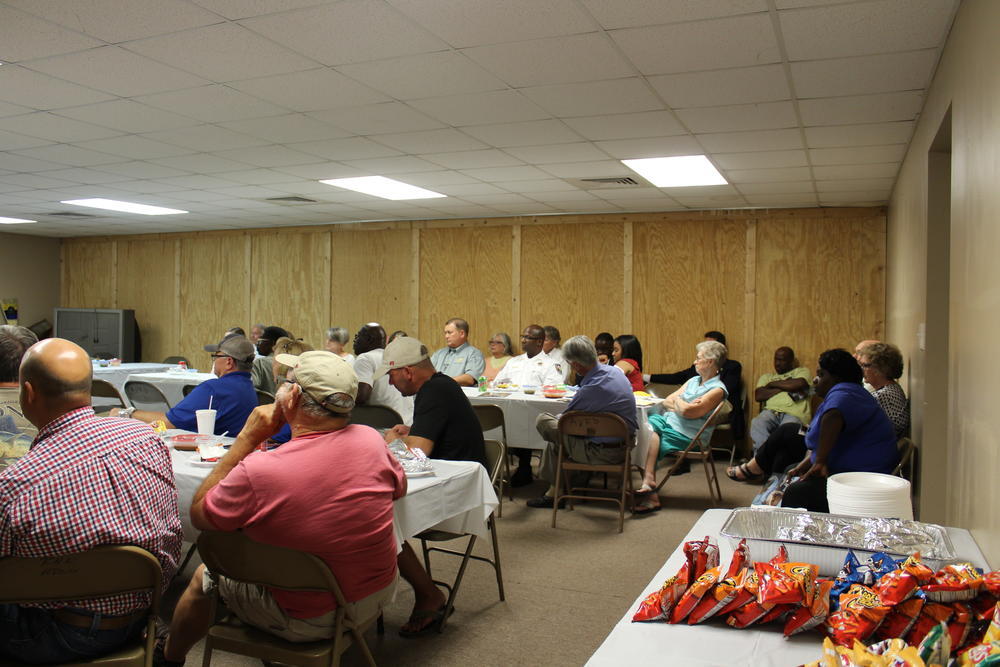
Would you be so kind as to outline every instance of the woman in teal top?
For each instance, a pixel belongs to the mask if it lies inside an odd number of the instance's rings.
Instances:
[[[727,356],[727,348],[715,340],[707,340],[696,345],[695,368],[698,374],[665,399],[663,404],[667,411],[664,415],[651,415],[648,422],[660,436],[659,447],[651,445],[647,453],[642,487],[636,492],[640,499],[634,510],[638,513],[647,513],[660,509],[659,497],[653,490],[656,484],[655,475],[656,461],[669,453],[685,449],[717,406],[727,398],[727,392],[719,374]],[[708,426],[702,436],[707,443],[715,426]]]

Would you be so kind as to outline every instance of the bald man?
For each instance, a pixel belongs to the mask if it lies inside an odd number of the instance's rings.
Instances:
[[[88,354],[76,344],[62,339],[47,339],[28,348],[19,367],[20,403],[24,416],[38,429],[38,436],[28,453],[0,473],[0,557],[51,557],[88,550],[103,544],[132,544],[146,549],[161,562],[164,588],[175,573],[180,555],[182,533],[169,451],[150,426],[134,420],[96,417],[91,405],[91,364]],[[57,602],[34,608],[0,604],[0,657],[20,663],[66,663],[107,654],[142,632],[148,601],[143,596],[129,594],[76,603],[70,608]]]

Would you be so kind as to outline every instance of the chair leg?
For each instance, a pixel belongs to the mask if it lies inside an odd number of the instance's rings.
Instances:
[[[181,574],[188,564],[197,549],[197,545],[193,543],[188,550],[180,566],[176,570],[174,575],[175,577]]]
[[[429,549],[426,540],[421,539],[421,544],[424,563],[424,567],[428,574],[432,579],[431,573],[431,569],[429,553]]]
[[[554,485],[554,492],[551,527],[555,529],[559,503],[562,490],[561,481],[562,483],[562,467],[563,455],[562,444],[561,441],[556,444],[558,451],[555,480]]]
[[[438,627],[438,632],[442,631],[454,607],[454,602],[462,580],[469,562],[471,553],[473,549],[476,539],[476,535],[471,535],[464,554],[462,562],[453,585],[452,586],[446,604],[445,615]]]
[[[505,596],[499,552],[498,541],[494,517],[492,515],[489,520],[489,527],[491,534],[493,553],[493,565],[495,570],[497,581],[499,597],[500,601],[505,601]]]
[[[384,613],[380,613],[377,619],[376,624],[376,629],[377,635],[382,636],[385,634]]]
[[[352,629],[352,635],[356,644],[370,667],[378,667],[364,637],[363,634],[359,628],[356,627]]]

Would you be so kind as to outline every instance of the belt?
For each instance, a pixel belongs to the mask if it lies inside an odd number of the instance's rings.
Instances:
[[[88,629],[94,626],[93,618],[95,614],[78,612],[65,608],[52,610],[52,618],[62,623],[80,628]],[[136,619],[144,616],[148,613],[148,609],[143,609],[121,616],[102,616],[96,627],[100,630],[109,630],[118,629],[126,626]]]

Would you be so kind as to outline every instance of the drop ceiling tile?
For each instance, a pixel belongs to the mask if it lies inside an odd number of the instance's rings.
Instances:
[[[775,0],[775,4],[778,9],[787,9],[814,6],[843,4],[857,2],[857,0]]]
[[[19,149],[49,145],[53,142],[41,138],[0,130],[0,151],[18,150]]]
[[[953,10],[953,3],[940,0],[877,0],[857,4],[784,11],[778,14],[789,60],[813,60],[936,47],[943,43]]]
[[[668,198],[652,198],[648,199],[608,199],[607,201],[618,205],[625,212],[655,211],[660,212],[679,210],[684,210],[682,206],[672,199]]]
[[[900,167],[899,162],[889,163],[865,164],[830,166],[813,166],[813,172],[817,180],[830,180],[860,178],[896,178]]]
[[[805,126],[828,125],[841,125],[890,121],[915,120],[921,110],[924,97],[922,91],[905,91],[901,92],[858,96],[800,100],[799,107],[803,122]]]
[[[441,123],[400,102],[389,102],[381,104],[313,112],[309,115],[319,120],[359,135],[381,134],[436,129],[443,127]]]
[[[562,179],[546,178],[541,179],[523,180],[495,182],[492,184],[497,187],[509,191],[523,194],[528,193],[570,191],[579,189]]]
[[[778,194],[786,194],[815,193],[815,187],[812,181],[783,181],[785,182],[767,183],[747,183],[738,185],[738,190],[745,195]]]
[[[115,188],[129,192],[141,194],[155,194],[174,190],[177,187],[171,185],[149,180],[136,180],[112,184]],[[139,202],[140,203],[147,203],[158,204],[158,202],[146,201]],[[127,198],[128,201],[134,201],[134,198]]]
[[[888,198],[891,193],[887,190],[866,190],[864,191],[840,192],[834,192],[820,193],[818,198],[821,205],[843,205],[862,206],[879,205],[888,203]]]
[[[878,123],[858,125],[811,127],[805,129],[807,143],[810,148],[820,148],[850,146],[878,145],[908,142],[913,132],[914,122],[895,122],[893,123]]]
[[[733,170],[728,170],[726,174],[728,182],[735,184],[752,183],[766,183],[788,181],[801,181],[812,180],[811,170],[807,167],[786,167],[788,168]]]
[[[212,191],[228,196],[252,199],[265,199],[275,197],[285,196],[285,193],[275,189],[258,186],[241,185],[218,188],[212,188]]]
[[[195,125],[199,122],[190,118],[151,107],[129,100],[122,99],[63,109],[54,112],[60,117],[69,118],[113,129],[117,131],[129,133],[140,133]]]
[[[4,177],[0,177],[0,182],[8,185],[17,186],[24,189],[34,189],[68,187],[72,187],[73,183],[68,181],[35,173],[33,174],[16,174]]]
[[[690,135],[671,137],[655,137],[644,139],[631,139],[607,141],[599,141],[595,144],[612,157],[619,159],[632,159],[654,157],[665,157],[687,155],[703,154],[704,151],[699,143]]]
[[[255,166],[267,168],[303,164],[314,164],[322,160],[316,156],[307,154],[277,144],[244,148],[218,152],[218,157],[227,158]]]
[[[469,184],[480,182],[478,180],[459,172],[448,170],[449,171],[426,172],[407,174],[400,174],[394,177],[404,182],[414,185],[433,188],[439,186]]]
[[[598,198],[584,200],[547,200],[543,203],[556,208],[559,212],[566,213],[587,213],[610,212],[618,212],[622,210],[622,207],[615,203]]]
[[[594,141],[666,136],[687,134],[687,131],[670,111],[649,111],[638,113],[605,115],[565,119],[564,122],[584,137]]]
[[[530,196],[533,200],[544,202],[559,202],[563,203],[570,202],[596,202],[601,199],[594,193],[578,189],[568,191],[533,192]]]
[[[757,195],[749,194],[745,195],[746,202],[752,206],[773,208],[788,207],[815,207],[818,201],[816,195],[810,195],[806,193],[800,194],[767,194]]]
[[[0,118],[30,113],[35,110],[28,107],[2,102],[0,102]]]
[[[388,97],[367,86],[352,80],[346,76],[329,68],[320,68],[310,70],[233,82],[229,86],[253,96],[296,111],[305,112],[363,105],[390,101]]]
[[[74,31],[70,31],[26,13],[9,7],[0,7],[0,62],[13,63],[101,46],[102,42]]]
[[[724,132],[798,127],[799,124],[791,101],[774,102],[729,106],[722,106],[693,109],[683,109],[676,111],[678,117],[694,133]]]
[[[413,101],[411,105],[429,115],[451,125],[458,126],[515,122],[547,118],[549,115],[516,90],[499,91],[433,98]]]
[[[601,161],[554,164],[543,165],[540,168],[549,174],[561,178],[597,178],[627,176],[633,175],[632,171],[619,161],[611,160]]]
[[[370,138],[400,151],[413,154],[422,153],[474,150],[488,147],[485,144],[471,137],[467,134],[453,129],[443,129],[418,132],[387,134],[370,136]]]
[[[388,0],[390,4],[456,48],[589,32],[598,28],[590,17],[574,0],[547,0],[543,3],[532,0],[506,0],[501,3],[490,0]]]
[[[12,102],[35,109],[48,110],[71,106],[88,104],[113,99],[110,95],[52,77],[14,65],[5,65],[0,68],[0,100]]]
[[[309,154],[318,156],[332,161],[397,156],[402,154],[398,151],[362,137],[351,137],[349,138],[307,142],[289,145],[290,148]]]
[[[208,82],[204,79],[159,63],[116,46],[105,46],[94,49],[29,62],[30,69],[57,77],[122,97],[130,97],[198,86]]]
[[[732,185],[725,185],[701,186],[660,188],[664,193],[676,198],[681,197],[699,197],[703,198],[707,197],[728,196],[739,195],[738,190]]]
[[[238,171],[219,173],[218,177],[232,182],[250,185],[271,185],[279,183],[285,184],[290,180],[288,175],[274,170],[266,169],[251,169]]]
[[[433,171],[439,171],[441,166],[410,156],[404,156],[343,161],[345,165],[373,174],[390,175],[410,172]]]
[[[156,182],[163,185],[170,186],[168,192],[180,189],[202,190],[206,190],[210,189],[214,190],[239,185],[232,181],[218,176],[210,176],[200,174],[196,175],[181,176],[157,179]]]
[[[244,26],[276,42],[327,65],[353,63],[444,50],[447,45],[379,0],[343,0],[339,2],[316,7],[247,19],[240,22]]]
[[[151,59],[215,82],[222,82],[284,74],[304,70],[314,69],[317,63],[233,23],[219,23],[213,25],[127,43],[124,47]]]
[[[437,191],[448,196],[466,198],[470,195],[503,194],[509,194],[503,190],[492,185],[480,182],[478,183],[447,185],[443,185],[437,188]]]
[[[620,53],[611,41],[601,33],[582,34],[526,41],[521,41],[463,49],[462,54],[467,56],[514,88],[533,86],[620,78],[634,75],[634,68]]]
[[[219,211],[223,210],[214,203],[222,197],[218,194],[185,188],[184,190],[176,192],[164,192],[159,194],[160,197],[167,198],[180,202],[184,202],[186,209],[193,211]],[[205,203],[207,202],[214,202],[210,205]]]
[[[866,191],[882,191],[887,194],[891,189],[895,182],[895,178],[856,178],[852,179],[824,180],[817,180],[817,189],[819,193],[843,192]]]
[[[270,142],[285,144],[303,142],[317,142],[329,139],[335,139],[349,136],[349,133],[317,120],[303,114],[290,114],[279,116],[272,116],[219,123],[221,126],[237,132],[268,140]]]
[[[746,206],[746,201],[742,195],[697,196],[699,195],[683,196],[676,196],[675,194],[674,199],[681,205],[693,209],[704,209],[709,210],[714,209],[737,208]]]
[[[703,107],[724,105],[757,103],[790,99],[791,95],[783,66],[779,64],[663,75],[649,77],[649,82],[672,108]]]
[[[251,165],[231,159],[208,153],[199,153],[199,154],[162,158],[158,158],[152,161],[155,164],[184,171],[207,174],[245,169]]]
[[[537,201],[528,200],[523,203],[502,203],[492,204],[491,206],[504,213],[516,215],[538,215],[549,214],[558,212],[556,209],[548,205]]]
[[[205,122],[220,122],[279,115],[286,113],[285,109],[222,85],[211,85],[139,97],[137,101],[165,110],[189,116]]]
[[[812,165],[844,165],[897,162],[902,160],[906,152],[907,144],[898,144],[894,145],[816,149],[808,150]]]
[[[405,100],[498,90],[506,88],[505,83],[460,53],[452,51],[442,51],[399,58],[338,66],[337,71],[400,100]]]
[[[519,166],[523,164],[521,160],[505,152],[493,149],[465,151],[426,154],[421,157],[449,169],[465,169],[512,166]]]
[[[622,202],[630,200],[643,199],[647,200],[656,199],[673,202],[661,189],[645,185],[639,186],[615,187],[596,188],[587,190],[594,195],[610,201]]]
[[[55,145],[24,149],[16,152],[20,155],[31,158],[53,162],[65,166],[92,166],[111,163],[120,161],[120,157],[115,156],[66,144]]]
[[[219,22],[218,16],[192,3],[166,2],[162,0],[89,0],[84,7],[70,11],[63,0],[7,0],[6,4],[16,6],[69,29],[90,35],[106,42],[116,43],[161,34],[171,33],[203,25]]]
[[[717,18],[741,14],[767,11],[767,0],[672,0],[666,3],[661,0],[581,0],[595,18],[607,29],[693,21],[702,19]]]
[[[506,152],[530,164],[562,163],[567,162],[605,160],[609,155],[591,143],[568,143],[563,144],[517,147],[507,148]]]
[[[461,170],[463,174],[486,182],[513,181],[540,179],[545,179],[550,177],[548,174],[533,166],[516,166],[514,167],[499,167]]]
[[[196,151],[217,151],[268,144],[266,140],[233,131],[217,126],[202,124],[202,125],[145,133],[144,137],[157,141]]]
[[[575,117],[647,111],[661,109],[664,105],[649,89],[642,79],[636,78],[626,78],[603,81],[555,85],[526,88],[520,91],[539,106],[556,116],[565,117]]]
[[[30,114],[0,119],[0,130],[19,133],[48,140],[48,142],[74,142],[111,137],[121,134],[111,129],[69,119],[47,112],[36,112]]]
[[[514,193],[502,193],[498,194],[470,195],[462,197],[464,200],[479,204],[491,206],[503,206],[522,205],[529,206],[535,203],[533,200]]]
[[[295,165],[277,168],[275,170],[297,178],[315,180],[364,176],[371,175],[371,172],[359,168],[338,163],[318,163],[307,165]],[[331,188],[333,186],[325,186]]]
[[[791,63],[792,79],[796,94],[801,98],[820,98],[923,89],[929,84],[938,56],[937,49],[901,53]]]
[[[47,176],[81,184],[88,184],[88,185],[109,183],[120,181],[120,175],[111,174],[94,169],[80,168],[69,168],[43,172],[41,175]]]
[[[232,20],[267,14],[271,14],[294,9],[321,4],[322,0],[253,0],[249,1],[245,0],[193,0],[196,4]]]
[[[798,129],[781,129],[779,130],[767,130],[752,132],[735,132],[708,134],[701,134],[697,137],[709,152],[737,152],[798,149],[802,147],[802,140]]]
[[[99,171],[120,176],[132,177],[146,179],[154,179],[184,175],[184,171],[174,168],[148,162],[138,161],[127,162],[104,165],[99,166]]]
[[[561,122],[556,120],[541,120],[513,123],[506,123],[490,125],[482,125],[463,128],[463,132],[473,136],[491,145],[498,147],[507,147],[542,144],[547,143],[566,143],[579,141],[581,137]]]
[[[194,149],[182,148],[157,141],[134,135],[130,135],[86,142],[79,142],[75,145],[83,148],[96,150],[123,158],[142,160],[188,154],[194,152]]]
[[[719,167],[723,169],[735,169],[739,170],[759,168],[779,168],[784,167],[807,166],[808,162],[805,150],[789,150],[787,151],[772,151],[737,153],[716,153],[711,156],[712,161]]]
[[[611,31],[611,36],[643,74],[650,75],[751,66],[779,62],[780,54],[769,16],[765,13],[677,24],[623,29]]]

